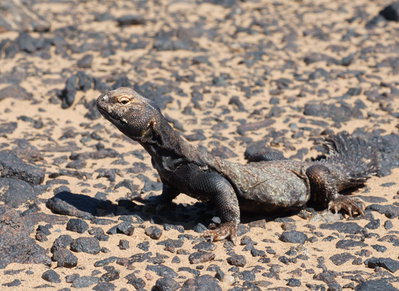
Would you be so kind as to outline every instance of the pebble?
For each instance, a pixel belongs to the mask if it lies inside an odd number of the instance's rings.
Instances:
[[[337,266],[339,266],[355,258],[352,254],[348,253],[339,253],[341,254],[336,254],[330,257],[330,260]]]
[[[94,277],[90,276],[79,276],[81,277],[77,277],[72,283],[71,287],[74,288],[86,288],[93,285],[98,283],[99,282],[99,278]]]
[[[295,243],[303,244],[308,238],[307,235],[302,232],[296,231],[287,231],[282,233],[279,239],[284,242]]]
[[[191,254],[188,259],[189,259],[190,264],[197,264],[206,262],[211,261],[215,258],[215,254],[213,253],[201,251],[199,251]]]
[[[231,265],[239,267],[244,267],[246,264],[246,260],[244,256],[242,255],[234,255],[227,258],[227,262]]]
[[[67,249],[59,247],[58,247],[53,250],[53,254],[52,259],[53,261],[57,262],[57,267],[61,267],[72,268],[76,266],[77,266],[78,260],[78,259],[72,252]]]
[[[54,283],[61,283],[61,280],[59,274],[55,272],[56,271],[50,269],[50,270],[45,271],[42,275],[41,278],[49,282]]]
[[[155,226],[150,226],[145,229],[145,234],[151,238],[151,239],[158,240],[162,235],[162,230],[159,228]]]
[[[80,237],[73,241],[70,247],[72,251],[79,252],[83,252],[91,254],[97,254],[100,252],[101,248],[99,242],[96,238],[90,237]]]
[[[172,291],[177,290],[181,287],[180,286],[174,279],[167,277],[165,278],[161,278],[156,281],[154,286],[152,290],[157,291]]]
[[[394,260],[390,258],[377,258],[373,257],[371,258],[366,260],[365,262],[366,266],[370,268],[381,267],[393,273],[399,270],[399,262],[398,260]]]
[[[68,222],[66,228],[67,230],[79,233],[84,233],[89,227],[87,223],[81,219],[79,219],[71,218]]]

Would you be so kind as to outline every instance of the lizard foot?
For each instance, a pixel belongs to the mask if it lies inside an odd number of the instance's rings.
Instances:
[[[225,222],[215,229],[206,231],[204,232],[203,237],[209,238],[212,241],[217,241],[222,240],[226,238],[229,238],[235,245],[235,241],[237,236],[237,224],[234,222]]]
[[[344,196],[340,196],[335,199],[334,200],[329,202],[328,209],[336,213],[340,211],[345,211],[349,216],[353,217],[355,214],[360,215],[364,215],[364,211],[365,207],[363,202],[360,199],[351,197]]]

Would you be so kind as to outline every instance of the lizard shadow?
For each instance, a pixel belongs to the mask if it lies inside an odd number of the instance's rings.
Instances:
[[[196,224],[210,221],[213,216],[213,209],[208,206],[204,203],[200,202],[193,204],[179,204],[171,203],[168,208],[160,211],[156,210],[149,200],[145,199],[138,199],[132,200],[121,198],[116,203],[109,200],[93,197],[83,194],[78,194],[67,191],[63,191],[58,193],[51,198],[47,200],[46,205],[53,213],[58,214],[77,217],[85,219],[106,218],[116,218],[122,216],[126,216],[133,215],[138,217],[143,221],[150,221],[157,224],[168,224],[177,226],[181,225],[185,230],[194,228]]]
[[[180,203],[169,203],[166,208],[158,211],[150,199],[136,198],[133,201],[128,199],[119,199],[116,203],[106,199],[102,199],[82,194],[77,194],[66,191],[61,191],[47,201],[46,205],[53,213],[87,219],[104,218],[117,218],[123,216],[133,215],[139,218],[142,222],[149,221],[156,224],[163,225],[167,224],[179,230],[198,230],[198,226],[203,227],[214,221],[214,217],[218,215],[212,204],[201,202],[197,202],[192,204]],[[246,224],[258,221],[271,221],[280,220],[283,222],[291,221],[290,216],[298,214],[301,210],[289,210],[284,212],[273,214],[255,213],[242,211],[241,216],[241,223]]]

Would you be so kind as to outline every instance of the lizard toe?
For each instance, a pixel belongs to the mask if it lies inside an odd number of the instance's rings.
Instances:
[[[211,240],[209,241],[218,241],[229,238],[234,244],[237,236],[237,227],[236,223],[232,222],[225,222],[227,223],[222,223],[218,228],[211,230],[205,231],[203,235],[203,236]]]

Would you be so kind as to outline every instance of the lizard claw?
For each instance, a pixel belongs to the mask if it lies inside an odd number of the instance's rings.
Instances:
[[[235,243],[237,236],[237,224],[234,222],[225,222],[227,223],[223,223],[217,228],[212,230],[208,230],[204,232],[203,237],[208,238],[213,242],[214,241],[219,241],[228,238],[235,244]]]
[[[360,215],[364,215],[364,211],[365,207],[363,202],[360,199],[356,198],[343,196],[339,196],[339,197],[329,202],[328,209],[336,213],[340,211],[344,211],[345,212],[351,217],[355,216],[355,214]]]

